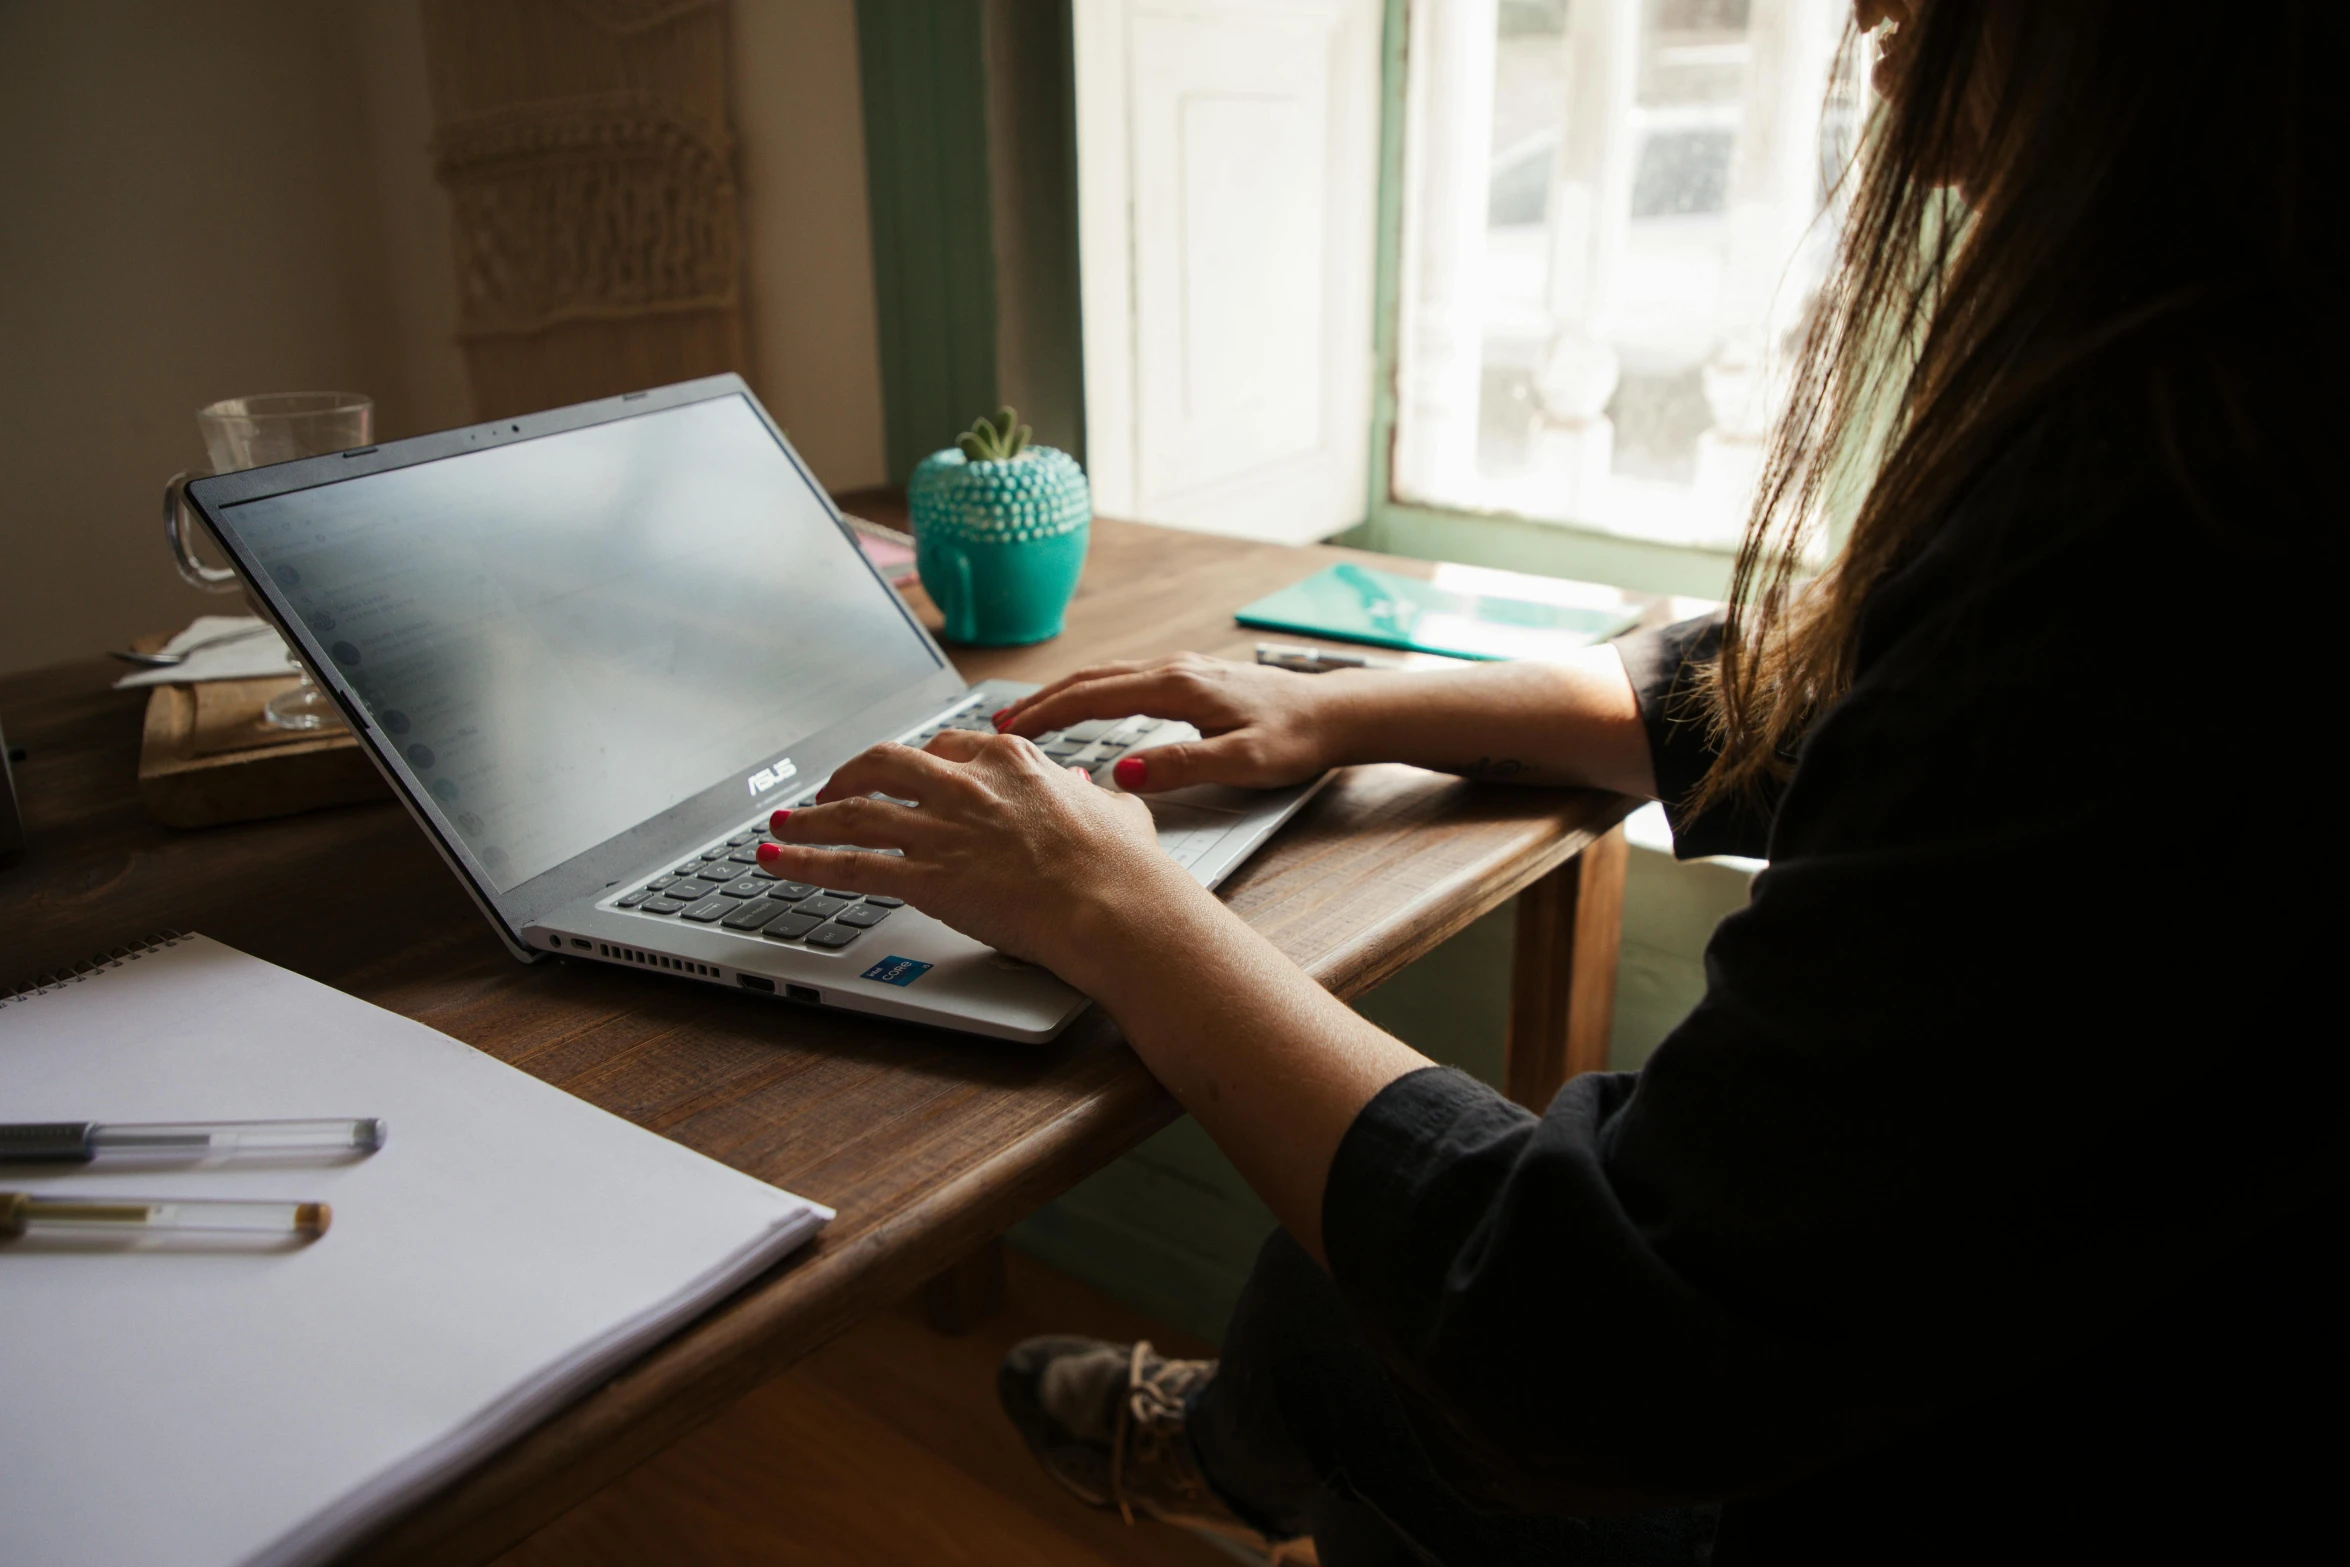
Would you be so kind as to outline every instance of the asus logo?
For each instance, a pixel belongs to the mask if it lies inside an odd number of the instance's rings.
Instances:
[[[760,796],[796,775],[796,765],[787,757],[749,776],[747,783],[750,794],[754,797]]]

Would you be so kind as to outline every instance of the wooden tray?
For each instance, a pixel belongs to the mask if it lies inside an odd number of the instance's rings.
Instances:
[[[387,798],[388,789],[348,728],[294,736],[262,724],[259,713],[267,699],[297,683],[287,677],[153,688],[146,714],[137,776],[140,796],[150,814],[168,826],[195,827],[281,816],[324,807]]]

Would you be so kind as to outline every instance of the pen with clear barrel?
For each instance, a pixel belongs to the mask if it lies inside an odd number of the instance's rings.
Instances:
[[[242,1156],[314,1156],[373,1153],[385,1144],[388,1128],[379,1118],[269,1120],[238,1122],[136,1123],[61,1122],[0,1124],[0,1162],[89,1162],[109,1158],[201,1160]]]
[[[332,1222],[331,1206],[325,1202],[74,1195],[0,1190],[0,1241],[56,1233],[87,1235],[126,1235],[200,1231],[282,1236],[310,1241],[324,1234]]]

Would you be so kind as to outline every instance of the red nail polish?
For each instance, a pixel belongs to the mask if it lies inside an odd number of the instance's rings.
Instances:
[[[780,846],[772,843],[763,843],[757,846],[756,857],[760,864],[766,865],[780,859]]]
[[[1113,778],[1121,788],[1131,789],[1144,782],[1148,766],[1143,758],[1130,756],[1119,760],[1113,767]]]
[[[769,830],[779,834],[792,814],[791,810],[787,808],[777,810],[772,813],[769,820]]]
[[[1004,729],[1005,719],[1012,710],[1008,707],[996,711],[990,715],[990,723],[1000,732]]]

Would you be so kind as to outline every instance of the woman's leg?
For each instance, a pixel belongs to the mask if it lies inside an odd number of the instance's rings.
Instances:
[[[1442,1480],[1381,1361],[1366,1342],[1332,1280],[1282,1231],[1263,1248],[1233,1316],[1221,1362],[1167,1360],[1148,1346],[1063,1337],[1032,1338],[1010,1352],[998,1375],[1005,1410],[1048,1473],[1087,1503],[1267,1544],[1311,1535],[1324,1567],[1499,1567],[1538,1562],[1554,1567],[1689,1567],[1702,1559],[1715,1529],[1712,1510],[1678,1510],[1597,1521],[1478,1510]]]
[[[1195,1454],[1209,1483],[1236,1514],[1275,1538],[1311,1532],[1325,1567],[1386,1567],[1390,1563],[1434,1562],[1453,1567],[1503,1567],[1516,1562],[1556,1564],[1688,1564],[1701,1560],[1712,1533],[1712,1510],[1680,1510],[1595,1523],[1546,1515],[1490,1513],[1473,1507],[1439,1477],[1394,1385],[1329,1276],[1282,1231],[1265,1244],[1234,1314],[1215,1374],[1192,1398],[1186,1423]]]

